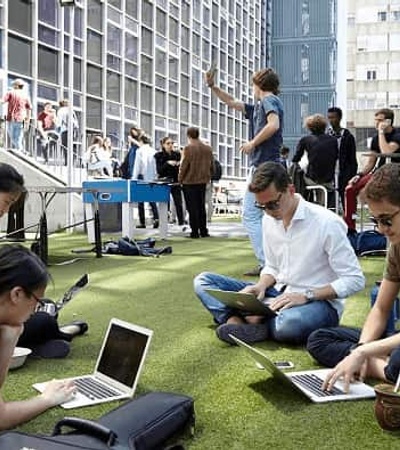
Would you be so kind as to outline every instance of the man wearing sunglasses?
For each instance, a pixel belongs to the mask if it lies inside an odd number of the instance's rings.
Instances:
[[[329,374],[324,384],[324,388],[330,389],[339,377],[343,377],[347,388],[350,382],[356,378],[363,379],[369,377],[383,380],[395,383],[400,373],[400,334],[387,335],[387,323],[400,289],[400,164],[386,164],[375,172],[365,188],[364,195],[370,211],[381,233],[385,234],[390,243],[389,249],[387,254],[383,280],[380,286],[376,301],[369,313],[362,329],[341,327],[321,329],[311,334],[308,340],[307,347],[312,356],[320,363],[333,369]]]
[[[305,201],[295,190],[288,174],[280,163],[267,162],[259,166],[253,176],[249,189],[255,195],[256,201],[255,206],[264,212],[262,225],[263,231],[263,246],[266,262],[257,283],[251,283],[208,272],[198,275],[194,281],[195,292],[217,323],[217,337],[233,345],[230,334],[249,343],[268,339],[295,344],[305,343],[310,333],[319,328],[337,326],[344,308],[345,298],[364,288],[364,277],[357,259],[346,235],[347,229],[343,221],[334,213],[318,205]],[[206,291],[208,289],[253,293],[260,301],[273,297],[267,305],[277,313],[275,317],[267,319],[261,316],[254,316],[241,313],[224,305]]]

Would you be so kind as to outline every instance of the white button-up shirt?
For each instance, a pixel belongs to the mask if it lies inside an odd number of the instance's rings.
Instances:
[[[265,214],[263,218],[263,244],[266,263],[261,273],[272,275],[277,282],[276,288],[287,285],[286,292],[296,292],[303,293],[308,289],[316,289],[330,284],[339,298],[330,301],[340,317],[343,311],[345,298],[363,289],[365,285],[365,279],[354,251],[347,237],[347,228],[343,220],[334,213],[320,206],[306,201],[299,195],[295,194],[299,199],[299,203],[289,226],[286,230],[282,221]]]

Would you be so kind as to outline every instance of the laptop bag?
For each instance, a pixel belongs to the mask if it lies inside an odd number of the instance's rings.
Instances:
[[[161,392],[151,392],[123,404],[100,418],[97,422],[73,417],[67,417],[59,421],[55,426],[52,436],[33,435],[14,431],[7,432],[0,434],[0,449],[19,450],[25,448],[41,450],[104,450],[108,449],[117,450],[159,450],[166,449],[167,441],[174,440],[187,428],[193,434],[195,420],[193,399],[185,395]],[[72,432],[61,434],[64,427],[72,428]],[[180,445],[175,448],[184,448]]]

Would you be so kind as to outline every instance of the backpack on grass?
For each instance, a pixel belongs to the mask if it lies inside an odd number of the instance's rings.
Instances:
[[[386,237],[382,234],[374,230],[369,230],[361,232],[358,232],[354,230],[349,230],[348,237],[353,248],[357,256],[366,256],[381,255],[385,253],[387,248],[387,242]]]

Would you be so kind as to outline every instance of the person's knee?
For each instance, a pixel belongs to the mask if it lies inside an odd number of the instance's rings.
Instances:
[[[307,340],[306,347],[307,351],[316,359],[320,348],[326,346],[326,342],[330,335],[329,329],[317,329],[310,334]]]
[[[209,285],[211,281],[211,277],[212,273],[210,272],[202,272],[195,277],[193,283],[194,285],[194,289],[196,293],[201,292],[204,290],[204,286],[205,286]]]
[[[274,339],[279,342],[284,342],[298,344],[305,342],[306,338],[303,333],[299,326],[300,322],[299,317],[296,315],[291,314],[280,320],[275,320],[275,326],[272,332]]]

